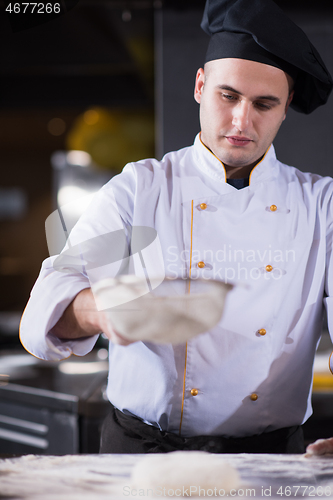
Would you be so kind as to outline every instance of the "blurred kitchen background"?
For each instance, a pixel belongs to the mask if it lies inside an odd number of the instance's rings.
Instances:
[[[100,424],[109,407],[104,395],[107,370],[107,343],[102,337],[90,357],[66,361],[59,364],[38,361],[23,350],[18,339],[19,321],[43,259],[61,248],[63,235],[51,234],[46,242],[45,221],[58,206],[92,194],[128,162],[152,156],[161,158],[165,152],[192,144],[194,137],[199,130],[198,107],[193,98],[194,80],[197,68],[203,65],[208,38],[199,27],[205,0],[61,0],[63,15],[43,24],[24,25],[25,20],[8,16],[4,10],[8,3],[0,0],[0,170],[0,428],[0,453],[64,453],[97,452]],[[279,159],[302,170],[333,176],[333,96],[328,105],[317,110],[311,116],[300,116],[291,109],[275,142]],[[300,25],[317,48],[333,75],[333,0],[310,2],[303,0],[275,0],[295,22]],[[316,364],[315,392],[313,398],[315,413],[307,426],[307,439],[333,435],[333,377],[328,371],[328,361],[331,345],[325,324]]]

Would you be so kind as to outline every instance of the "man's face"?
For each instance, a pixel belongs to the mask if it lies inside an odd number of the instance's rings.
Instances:
[[[231,59],[220,59],[206,63],[205,70],[199,69],[196,77],[195,98],[200,105],[201,140],[224,164],[229,171],[233,169],[252,166],[263,156],[275,137],[286,115],[287,109],[292,98],[289,91],[290,78],[281,70],[275,67],[248,60]]]

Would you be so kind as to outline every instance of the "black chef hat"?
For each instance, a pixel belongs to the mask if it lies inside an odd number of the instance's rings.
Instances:
[[[297,111],[308,114],[321,105],[326,103],[333,86],[332,78],[318,52],[301,29],[287,17],[281,9],[271,0],[206,0],[206,4],[201,25],[202,29],[211,36],[206,57],[206,62],[217,59],[226,58],[238,58],[251,60],[278,67],[293,77],[295,84],[295,91],[291,106]]]

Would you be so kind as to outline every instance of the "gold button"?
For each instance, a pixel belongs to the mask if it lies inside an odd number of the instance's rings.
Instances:
[[[207,204],[205,203],[201,203],[200,206],[201,209],[204,210],[207,208]]]
[[[190,392],[192,396],[197,396],[199,392],[198,389],[194,388],[190,390]]]
[[[197,264],[199,268],[204,268],[205,267],[205,263],[203,261],[199,261],[201,262],[197,262],[199,263]]]
[[[254,394],[251,394],[250,398],[252,401],[256,401],[258,399],[258,395],[256,393],[252,393]]]
[[[275,212],[277,210],[277,206],[273,204],[273,205],[270,206],[270,210],[273,212]]]
[[[271,272],[273,269],[274,268],[270,265],[267,265],[265,268],[267,272]]]
[[[259,328],[258,333],[263,336],[267,334],[265,333],[267,333],[265,329],[260,329]]]

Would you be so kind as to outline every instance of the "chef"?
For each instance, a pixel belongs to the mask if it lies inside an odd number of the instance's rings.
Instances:
[[[285,118],[289,106],[302,113],[309,113],[326,102],[332,89],[332,79],[319,55],[304,33],[270,0],[207,0],[202,26],[211,36],[204,67],[197,71],[194,98],[199,103],[201,129],[192,146],[168,154],[160,161],[149,159],[129,164],[100,191],[72,231],[63,255],[45,260],[21,321],[21,341],[28,351],[41,359],[60,360],[73,354],[83,356],[93,348],[100,331],[110,338],[110,366],[107,392],[112,408],[102,431],[101,452],[124,453],[165,452],[180,449],[195,449],[217,452],[303,453],[304,445],[301,425],[311,416],[311,395],[313,360],[320,336],[324,304],[330,326],[333,320],[333,228],[332,179],[302,172],[277,160],[272,142]],[[228,295],[224,316],[215,328],[179,345],[130,342],[109,326],[103,311],[97,311],[91,285],[103,278],[125,272],[158,275],[163,271],[169,277],[216,279],[237,284]],[[132,228],[151,228],[157,233],[154,242],[140,253],[131,254],[118,247],[130,241]],[[109,241],[110,261],[98,250]],[[81,264],[74,263],[80,252]]]

